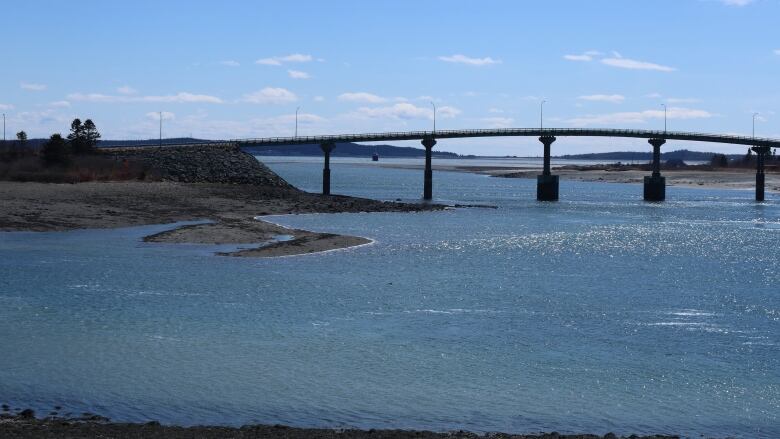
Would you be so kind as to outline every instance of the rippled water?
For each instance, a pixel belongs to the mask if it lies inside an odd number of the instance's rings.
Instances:
[[[668,203],[642,203],[640,185],[561,182],[561,203],[536,203],[534,181],[436,172],[434,192],[443,201],[496,204],[500,209],[464,209],[433,213],[274,216],[273,221],[297,227],[367,236],[377,240],[373,245],[325,254],[262,260],[214,257],[209,246],[145,244],[139,238],[169,226],[58,233],[0,233],[0,398],[17,406],[51,407],[58,404],[73,412],[94,411],[122,421],[156,419],[171,423],[284,423],[293,425],[465,429],[481,431],[662,432],[751,438],[780,436],[780,206],[775,195],[762,205],[751,201],[752,192],[668,188]],[[379,169],[336,163],[333,167],[333,192],[389,199],[420,197],[421,171]],[[269,165],[293,183],[317,191],[321,164],[269,159]]]

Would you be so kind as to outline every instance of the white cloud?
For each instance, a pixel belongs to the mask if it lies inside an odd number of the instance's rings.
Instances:
[[[488,128],[508,128],[513,126],[514,120],[513,118],[505,117],[487,117],[480,120],[486,124]]]
[[[700,100],[695,98],[668,98],[665,102],[672,104],[694,103],[700,102]]]
[[[264,65],[280,66],[284,63],[296,63],[309,62],[313,60],[313,56],[309,55],[296,53],[284,56],[280,56],[267,58],[258,59],[255,63],[257,64]]]
[[[163,120],[174,120],[175,118],[175,114],[171,112],[149,112],[145,114],[147,118],[155,121],[159,121],[161,116]]]
[[[774,49],[774,54],[780,56],[780,49],[776,49],[775,51]]]
[[[11,110],[15,107],[13,105],[9,104],[0,104],[0,110],[5,111]]]
[[[658,64],[619,57],[612,58],[605,58],[601,60],[601,63],[609,66],[626,69],[639,70],[649,70],[667,72],[671,72],[676,70],[675,68]]]
[[[356,113],[351,114],[356,117],[379,118],[407,119],[433,119],[433,109],[428,107],[419,107],[409,103],[397,103],[391,106],[370,108],[366,107],[359,108]],[[436,114],[437,118],[453,118],[462,112],[459,109],[449,106],[437,107]]]
[[[473,58],[460,54],[457,54],[449,56],[439,56],[438,59],[442,61],[454,63],[459,63],[476,66],[481,66],[495,64],[499,64],[503,61],[494,59],[490,57],[480,58]]]
[[[624,95],[614,94],[610,95],[600,94],[596,94],[594,95],[590,95],[580,96],[577,98],[581,100],[592,101],[604,102],[617,103],[622,103],[625,99]]]
[[[74,93],[67,96],[69,100],[90,102],[109,103],[129,103],[140,102],[163,103],[205,103],[220,104],[225,101],[217,97],[208,95],[196,94],[185,92],[181,92],[175,95],[149,96],[127,96],[107,95],[96,93],[85,94],[81,93]]]
[[[232,67],[239,67],[240,65],[240,63],[234,60],[222,60],[224,61],[220,61],[220,64],[225,66]]]
[[[251,103],[260,104],[278,104],[294,102],[298,100],[298,97],[292,92],[284,88],[266,87],[261,90],[249,94],[245,94],[240,101]]]
[[[117,92],[124,95],[132,95],[137,93],[137,90],[129,86],[125,85],[118,88],[117,87]]]
[[[287,70],[288,74],[290,78],[297,79],[309,79],[310,75],[307,73],[302,71],[294,70]]]
[[[339,95],[337,99],[341,101],[368,103],[374,104],[383,103],[387,101],[387,99],[370,93],[364,92],[347,92]]]
[[[602,55],[602,53],[597,51],[587,51],[578,55],[574,55],[568,54],[563,56],[564,59],[571,61],[580,61],[587,62],[591,61],[596,57]]]
[[[50,102],[47,106],[58,108],[68,108],[71,106],[70,102],[69,102],[65,100],[61,100],[59,101]]]
[[[325,98],[322,96],[316,96],[312,99],[316,102],[321,102],[325,101]]]
[[[655,92],[654,93],[650,93],[645,95],[645,96],[643,97],[655,99],[660,98],[663,96],[659,93]]]
[[[635,112],[622,112],[594,115],[589,115],[573,118],[566,121],[575,126],[589,126],[598,125],[602,126],[617,125],[643,124],[652,119],[664,119],[664,110],[646,110]],[[714,117],[715,115],[704,110],[693,109],[677,107],[669,107],[666,116],[669,119],[704,119]]]
[[[504,113],[504,110],[497,108],[491,108],[487,112],[497,114]]]
[[[25,90],[32,91],[42,91],[46,89],[48,87],[44,84],[42,84],[32,83],[22,82],[20,85],[21,88]]]

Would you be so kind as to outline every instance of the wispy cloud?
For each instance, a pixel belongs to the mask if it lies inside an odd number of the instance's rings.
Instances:
[[[10,104],[4,104],[0,103],[0,110],[4,111],[8,111],[14,109],[14,106]]]
[[[161,103],[203,103],[220,104],[224,102],[222,99],[214,96],[181,92],[174,95],[148,96],[110,95],[95,93],[83,94],[85,93],[73,93],[68,95],[67,98],[73,101],[80,101],[102,103],[134,103],[138,102]]]
[[[780,49],[776,49],[775,51],[774,49],[774,54],[780,56]]]
[[[296,63],[309,62],[314,59],[311,55],[295,53],[289,55],[258,59],[255,63],[262,65],[266,65],[279,66],[285,63]]]
[[[567,54],[562,57],[565,59],[571,61],[578,61],[587,62],[591,61],[596,57],[601,55],[601,52],[595,51],[587,51],[583,53],[578,55],[571,54]]]
[[[299,99],[294,93],[284,88],[267,87],[255,92],[244,95],[240,101],[257,104],[279,104],[295,102]]]
[[[577,98],[581,100],[602,102],[617,103],[622,103],[625,99],[624,95],[615,94],[609,95],[603,94],[597,94],[593,95],[580,96]]]
[[[316,96],[312,99],[316,102],[321,102],[325,101],[325,98],[322,96]]]
[[[20,86],[23,90],[34,91],[41,91],[46,90],[47,86],[48,85],[35,83],[21,82]]]
[[[310,75],[306,72],[295,70],[287,70],[288,74],[290,78],[297,79],[309,79]]]
[[[60,108],[68,108],[71,106],[70,102],[69,102],[65,100],[61,100],[59,101],[55,101],[48,104],[49,107]]]
[[[746,6],[754,2],[754,0],[718,0],[723,4],[729,6],[734,6],[741,7]]]
[[[676,70],[675,68],[650,62],[641,61],[620,57],[614,57],[612,58],[605,58],[601,60],[601,63],[609,66],[626,69],[637,70],[648,70],[666,72],[671,72]]]
[[[377,118],[410,119],[433,119],[433,112],[432,108],[426,107],[420,107],[410,103],[407,102],[403,103],[397,103],[391,106],[368,108],[370,107],[361,107],[355,112],[351,113],[352,116],[363,118]],[[453,118],[462,112],[459,109],[449,106],[437,107],[436,116],[443,118]]]
[[[665,116],[663,110],[644,110],[646,111],[626,112],[621,112],[593,115],[587,115],[566,120],[568,123],[575,126],[589,126],[598,125],[602,126],[615,125],[643,124],[654,119],[663,119]],[[680,107],[669,107],[666,116],[669,119],[704,119],[714,117],[714,114],[704,110],[684,108]]]
[[[376,104],[385,102],[388,100],[386,98],[369,93],[365,92],[349,92],[341,94],[336,98],[341,101],[356,102]]]
[[[240,65],[240,63],[234,60],[222,60],[224,61],[220,61],[220,64],[225,66],[232,67],[239,67]]]
[[[494,59],[490,57],[478,58],[474,58],[470,57],[460,54],[455,54],[450,56],[439,56],[438,59],[445,62],[465,64],[475,66],[482,66],[496,64],[500,64],[502,61],[498,59]]]
[[[674,104],[695,103],[700,102],[700,100],[696,98],[669,98],[665,100],[667,103]]]
[[[116,91],[121,94],[126,95],[132,95],[137,93],[137,90],[129,86],[125,85],[125,86],[118,87]]]

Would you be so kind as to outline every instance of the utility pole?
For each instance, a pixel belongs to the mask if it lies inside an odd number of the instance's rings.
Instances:
[[[162,147],[162,112],[159,112],[159,147]]]
[[[6,141],[6,116],[4,112],[3,114],[3,141],[4,145]]]

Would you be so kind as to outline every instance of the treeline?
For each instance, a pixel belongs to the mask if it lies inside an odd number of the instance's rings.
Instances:
[[[27,132],[21,131],[16,134],[16,141],[5,142],[0,149],[0,160],[7,163],[30,157],[39,157],[46,166],[57,165],[68,165],[74,156],[91,155],[97,153],[97,144],[101,136],[96,126],[92,120],[88,119],[83,122],[77,118],[72,121],[70,132],[65,139],[60,133],[53,134],[45,141],[41,147],[35,148],[30,147]]]
[[[753,167],[756,165],[757,155],[748,147],[746,154],[741,156],[728,156],[724,154],[713,154],[709,164],[713,167],[725,168],[728,167]],[[765,164],[769,165],[779,163],[780,161],[777,156],[777,150],[775,147],[765,159]]]

